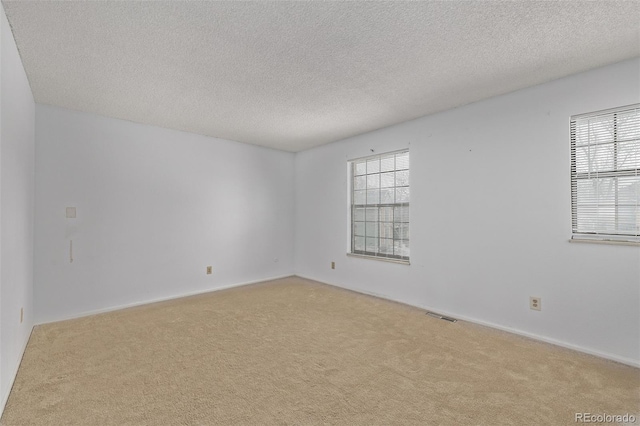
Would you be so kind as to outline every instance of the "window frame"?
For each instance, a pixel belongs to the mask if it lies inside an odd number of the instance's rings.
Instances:
[[[392,208],[393,214],[392,223],[392,246],[397,241],[405,241],[409,242],[411,238],[395,238],[396,228],[396,224],[406,224],[408,235],[410,224],[410,190],[408,195],[409,201],[398,203],[395,202],[395,195],[394,195],[394,203],[382,203],[380,199],[376,204],[355,204],[356,178],[361,176],[380,175],[387,172],[380,171],[369,174],[365,172],[365,175],[356,175],[355,164],[375,158],[380,159],[390,156],[395,156],[406,153],[408,156],[408,164],[407,168],[398,170],[395,163],[392,171],[394,172],[394,182],[393,186],[387,188],[393,188],[395,194],[397,188],[411,188],[410,177],[410,157],[408,148],[351,159],[347,161],[348,183],[348,238],[347,255],[350,256],[410,265],[410,250],[407,256],[385,253],[381,253],[379,249],[380,233],[380,229],[378,228],[377,236],[378,242],[378,250],[374,252],[366,250],[366,244],[363,250],[356,250],[356,238],[355,223],[360,221],[356,221],[356,209],[378,208],[378,220],[369,222],[377,222],[379,227],[380,223],[380,208]],[[395,173],[404,170],[408,172],[408,181],[407,185],[396,186]],[[399,207],[407,209],[407,222],[395,222],[395,208]],[[365,209],[365,224],[367,223]],[[379,186],[378,189],[384,189]]]
[[[570,117],[570,132],[571,168],[570,172],[571,194],[571,242],[583,242],[621,244],[626,245],[640,245],[640,227],[635,233],[591,231],[579,229],[578,220],[578,210],[579,202],[578,181],[587,181],[604,178],[614,178],[615,187],[614,194],[614,220],[617,226],[619,218],[619,177],[640,176],[640,167],[632,167],[628,169],[618,169],[620,144],[628,141],[619,139],[617,131],[617,115],[635,110],[640,112],[640,103],[625,106],[576,115]],[[603,117],[611,114],[614,122],[614,133],[612,137],[613,153],[613,164],[611,169],[594,171],[578,172],[577,167],[577,148],[581,145],[577,145],[577,127],[579,121],[592,118]],[[636,204],[636,215],[640,215],[640,207]],[[604,144],[600,142],[595,144],[589,143],[589,147]]]

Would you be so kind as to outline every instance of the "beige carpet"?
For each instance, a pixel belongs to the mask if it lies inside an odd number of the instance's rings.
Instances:
[[[619,414],[640,412],[640,370],[612,362],[464,322],[453,324],[426,316],[421,310],[293,277],[275,281],[36,327],[29,343],[0,424],[4,425],[187,425],[337,424],[344,425],[551,425],[574,424],[574,412]]]

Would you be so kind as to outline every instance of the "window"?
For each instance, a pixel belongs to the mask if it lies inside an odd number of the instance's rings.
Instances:
[[[401,151],[350,161],[351,187],[351,254],[371,256],[409,262],[409,151]]]
[[[640,242],[640,104],[631,106],[571,117],[571,181],[572,203],[572,230],[574,239],[616,240]]]

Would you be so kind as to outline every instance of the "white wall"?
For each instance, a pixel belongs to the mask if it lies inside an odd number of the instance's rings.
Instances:
[[[3,8],[0,7],[0,193],[0,414],[4,407],[33,324],[33,255],[34,157],[34,100]],[[24,308],[24,320],[20,322],[20,308]]]
[[[138,303],[216,289],[226,286],[293,274],[293,182],[294,154],[38,104],[36,108],[36,215],[35,300],[36,323],[47,322]],[[66,206],[77,207],[77,219],[65,219]],[[73,243],[74,262],[70,264],[69,251],[70,239]],[[213,265],[213,275],[205,275],[207,265]]]
[[[634,364],[640,364],[640,247],[568,243],[571,234],[570,211],[570,160],[569,119],[572,115],[640,102],[640,60],[632,60],[566,78],[298,153],[295,160],[296,180],[296,274],[377,295],[529,335]],[[370,149],[378,153],[410,147],[411,165],[411,266],[347,256],[347,160],[371,154]],[[529,296],[542,297],[542,312],[528,309]],[[336,261],[336,271],[329,268],[331,261]]]

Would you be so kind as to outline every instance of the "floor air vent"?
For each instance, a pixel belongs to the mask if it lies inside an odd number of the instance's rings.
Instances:
[[[435,318],[440,319],[454,323],[457,321],[456,319],[448,317],[432,312],[427,311],[426,314],[427,315]]]

